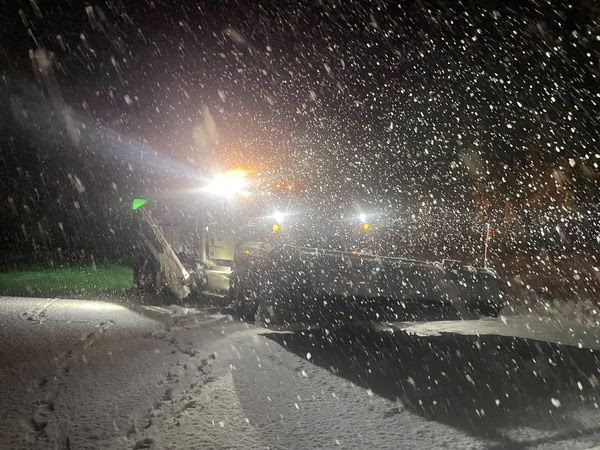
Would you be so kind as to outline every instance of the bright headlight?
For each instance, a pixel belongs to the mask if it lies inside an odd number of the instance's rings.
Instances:
[[[273,213],[272,218],[279,224],[280,224],[284,221],[286,214],[282,212],[276,211],[277,212]]]
[[[237,195],[248,195],[247,189],[249,185],[249,181],[247,179],[247,172],[242,170],[232,170],[226,172],[217,174],[209,184],[201,188],[200,191],[213,195],[224,197],[229,199]]]

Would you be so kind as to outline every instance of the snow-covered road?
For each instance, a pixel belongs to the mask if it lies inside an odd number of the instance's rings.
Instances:
[[[158,449],[261,448],[591,448],[600,444],[599,379],[597,354],[592,350],[503,336],[448,333],[419,334],[362,327],[290,332],[275,332],[225,318],[209,318],[194,325],[170,326],[115,304],[90,301],[2,298],[0,304],[0,448],[154,448]]]

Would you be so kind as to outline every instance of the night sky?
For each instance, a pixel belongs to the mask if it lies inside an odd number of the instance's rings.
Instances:
[[[66,209],[77,198],[113,209],[139,192],[182,187],[222,168],[244,166],[300,180],[315,201],[334,203],[368,201],[377,207],[430,217],[459,216],[477,226],[488,220],[503,226],[515,218],[535,223],[578,218],[587,247],[597,244],[594,228],[598,216],[600,165],[599,137],[600,9],[596,2],[502,1],[471,2],[409,1],[397,5],[381,1],[175,2],[57,2],[4,0],[0,49],[3,94],[2,159],[2,198],[5,225],[4,242],[12,242],[22,222],[33,224],[48,217],[49,209]],[[51,75],[39,70],[41,56],[50,60]],[[41,171],[45,187],[37,185]],[[30,171],[29,181],[19,171]]]

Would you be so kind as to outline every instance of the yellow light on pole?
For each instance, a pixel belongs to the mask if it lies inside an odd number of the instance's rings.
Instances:
[[[369,228],[369,224],[367,223],[363,223],[362,227],[364,231],[365,230],[368,230]]]
[[[274,232],[278,232],[280,228],[281,227],[277,224],[273,224],[272,227],[272,231]]]

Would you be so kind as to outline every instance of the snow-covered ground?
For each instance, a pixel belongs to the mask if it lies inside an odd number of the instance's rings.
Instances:
[[[450,322],[424,333],[431,325],[395,325],[411,332],[376,330],[367,327],[289,332],[277,332],[222,318],[171,307],[171,314],[204,318],[179,324],[152,319],[115,304],[85,301],[0,298],[0,365],[0,448],[108,448],[112,449],[301,448],[592,448],[600,444],[600,415],[597,403],[600,376],[594,351],[551,344],[539,347],[527,340],[491,340],[465,331],[466,327],[492,327],[491,319],[477,323],[455,322],[456,331],[448,333]],[[494,322],[509,334],[521,322],[515,317]]]
[[[159,448],[299,448],[410,448],[416,445],[422,448],[486,448],[490,443],[449,426],[433,422],[409,411],[400,402],[387,399],[311,363],[309,354],[302,356],[290,352],[280,345],[262,335],[260,329],[247,328],[226,341],[221,341],[213,368],[213,376],[206,385],[194,385],[154,411],[153,424],[135,438],[150,439]],[[194,407],[186,407],[192,401]]]

